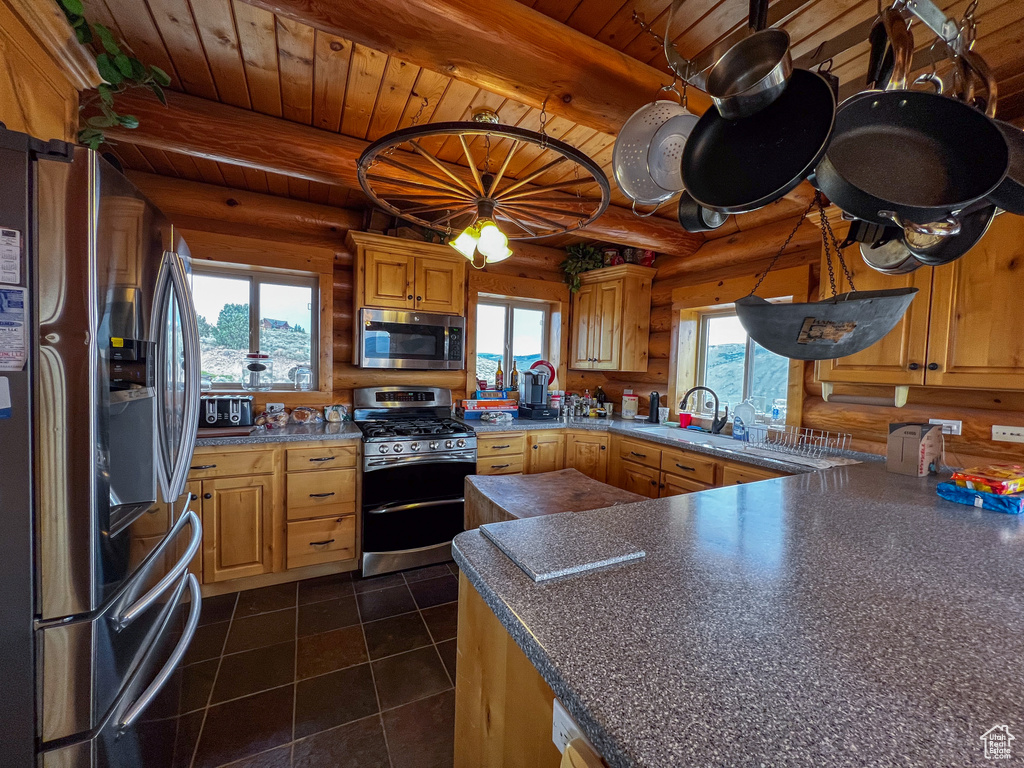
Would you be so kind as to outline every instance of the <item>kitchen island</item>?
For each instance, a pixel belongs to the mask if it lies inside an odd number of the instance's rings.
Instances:
[[[1024,732],[1024,678],[1018,668],[1024,653],[1024,520],[942,501],[934,492],[937,480],[888,474],[880,462],[869,463],[576,514],[600,517],[647,553],[643,560],[537,584],[476,530],[459,535],[452,548],[462,571],[460,605],[481,598],[610,766],[961,766],[986,764],[982,735],[996,724]],[[460,621],[456,766],[467,765],[467,754],[479,760],[481,732],[472,728],[473,697],[487,697],[488,678],[479,676],[479,647],[465,641],[470,613]],[[545,736],[541,716],[531,735]],[[466,691],[469,685],[482,683],[484,691]]]

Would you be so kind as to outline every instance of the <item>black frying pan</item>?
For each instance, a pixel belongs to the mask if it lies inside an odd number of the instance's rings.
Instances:
[[[724,119],[715,109],[707,110],[691,131],[683,151],[682,170],[686,191],[703,207],[725,214],[750,212],[778,199],[793,189],[805,179],[824,154],[832,134],[836,101],[830,86],[822,77],[810,71],[794,69],[784,92],[770,105],[750,117],[733,120]]]
[[[989,197],[990,201],[1007,212],[1024,216],[1024,131],[1011,124],[1000,121],[995,121],[1008,145],[1009,151],[1009,170],[1005,179]]]
[[[965,103],[933,93],[904,90],[914,42],[904,22],[890,8],[882,16],[896,55],[895,73],[890,84],[895,90],[866,92],[846,100],[837,111],[835,132],[827,152],[815,170],[818,185],[830,200],[845,211],[869,222],[886,223],[879,211],[893,211],[904,220],[921,224],[939,221],[990,194],[1005,178],[1009,161],[1007,145],[996,125],[983,113]]]

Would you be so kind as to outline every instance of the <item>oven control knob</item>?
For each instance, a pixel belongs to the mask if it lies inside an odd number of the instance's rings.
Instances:
[[[463,439],[459,439],[455,445],[459,448],[464,448],[467,442]]]
[[[429,444],[429,449],[431,450],[435,450],[437,449],[439,444],[435,441],[431,441]]]
[[[445,443],[445,448],[448,449],[452,449],[454,444],[453,445],[453,441],[449,440],[448,439]]]
[[[401,453],[403,450],[403,445],[401,444],[395,444],[393,449],[394,453]]]
[[[417,442],[412,442],[409,447],[411,451],[416,452],[419,450],[420,446],[421,445]]]
[[[385,444],[381,444],[379,447],[379,452],[383,454],[388,453],[389,450],[389,446]]]

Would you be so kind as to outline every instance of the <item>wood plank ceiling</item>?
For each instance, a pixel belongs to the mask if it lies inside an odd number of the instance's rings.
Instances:
[[[141,58],[168,71],[175,90],[369,141],[418,122],[470,119],[473,110],[485,106],[498,112],[503,122],[538,130],[541,111],[263,10],[239,0],[85,0],[89,17],[114,28]],[[114,150],[128,168],[344,207],[365,207],[368,201],[360,191],[123,143]],[[659,44],[633,21],[634,11],[649,21],[656,32],[663,34],[670,0],[519,0],[530,7],[655,67],[665,67]],[[981,0],[977,15],[979,30],[977,48],[989,61],[1000,81],[1000,117],[1016,120],[1024,118],[1024,3],[1019,0]],[[781,21],[792,37],[795,57],[812,50],[820,43],[875,15],[876,0],[810,0]],[[746,22],[747,0],[686,0],[673,32],[680,51],[690,57]],[[612,179],[611,165],[614,137],[555,116],[547,121],[547,133],[572,144],[595,159]],[[833,70],[845,84],[863,79],[866,63],[866,43],[836,58]],[[536,169],[551,159],[538,150],[518,154],[508,175],[517,176]],[[456,146],[441,146],[438,156],[453,162],[465,162]],[[949,14],[961,14],[969,0],[939,1]],[[628,201],[613,184],[612,204],[628,206]],[[927,49],[930,36],[918,34],[918,44]],[[674,211],[664,210],[659,214],[672,218]]]

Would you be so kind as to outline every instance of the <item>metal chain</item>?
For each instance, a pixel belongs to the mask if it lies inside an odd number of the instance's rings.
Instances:
[[[852,291],[856,291],[853,276],[845,261],[840,244],[822,207],[821,214],[824,219],[824,223],[830,240],[845,276]]]
[[[546,126],[548,117],[547,115],[546,108],[548,97],[546,96],[542,104],[542,108],[539,117],[540,129],[541,137],[542,135],[541,147],[546,150],[547,146],[547,139]]]
[[[639,25],[644,32],[658,40],[660,44],[664,45],[664,36],[658,34],[653,29],[646,21],[644,14],[634,10],[632,13],[632,22]]]
[[[816,192],[815,197],[800,216],[791,232],[766,269],[762,272],[748,296],[753,296],[756,291],[773,268],[788,246],[791,241],[819,198],[820,193]]]
[[[426,97],[423,97],[421,104],[418,110],[412,119],[411,123],[412,127],[417,125],[425,109],[428,105],[429,101]]]
[[[827,219],[824,212],[824,207],[820,200],[820,193],[816,193],[814,203],[818,204],[821,234],[829,276],[831,294],[834,298],[837,294],[836,281],[827,228]]]
[[[490,135],[488,132],[485,136],[485,165],[484,169],[485,173],[490,174]]]

